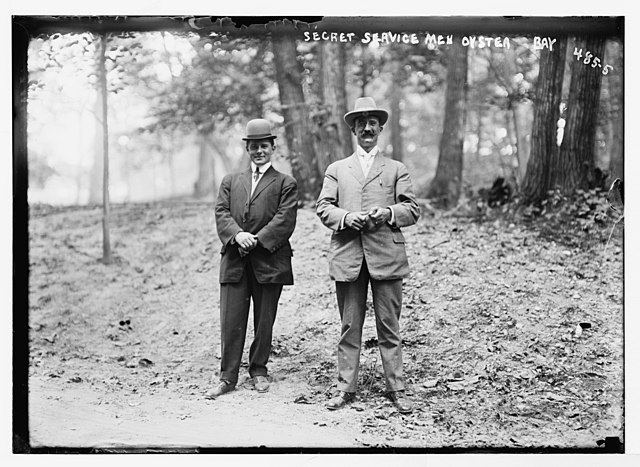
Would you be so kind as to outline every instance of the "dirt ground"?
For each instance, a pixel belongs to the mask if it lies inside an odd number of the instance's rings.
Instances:
[[[293,239],[295,285],[284,289],[274,330],[274,344],[270,364],[271,390],[263,395],[254,391],[244,362],[237,390],[212,402],[202,397],[215,381],[219,365],[218,261],[220,244],[216,236],[211,203],[190,203],[113,206],[111,238],[116,264],[107,266],[98,261],[102,253],[101,208],[30,207],[29,350],[29,424],[31,448],[54,447],[110,449],[225,448],[321,448],[584,449],[601,447],[608,436],[624,441],[623,358],[623,264],[622,235],[618,229],[607,248],[600,239],[589,246],[551,239],[530,226],[499,220],[483,222],[427,212],[416,226],[405,229],[412,274],[405,282],[402,324],[406,380],[418,407],[411,415],[401,415],[385,397],[373,316],[368,315],[364,329],[358,400],[341,411],[329,412],[323,405],[335,389],[335,368],[339,321],[327,258],[330,231],[322,226],[311,209],[300,209]],[[245,347],[245,360],[252,333],[251,325]]]

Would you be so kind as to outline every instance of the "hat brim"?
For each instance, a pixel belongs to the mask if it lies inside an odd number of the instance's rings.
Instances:
[[[350,128],[354,126],[354,122],[357,117],[365,115],[371,115],[376,116],[379,120],[381,127],[385,124],[388,119],[388,112],[382,109],[374,109],[370,110],[365,110],[351,111],[344,115],[344,120]]]
[[[271,139],[275,139],[278,137],[277,136],[269,134],[264,134],[262,135],[254,135],[243,137],[242,140],[247,141],[254,140]]]

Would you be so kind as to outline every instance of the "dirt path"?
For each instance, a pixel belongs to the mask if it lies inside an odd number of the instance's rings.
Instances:
[[[536,234],[518,226],[476,224],[448,219],[428,219],[406,231],[413,272],[405,284],[405,308],[402,320],[407,381],[419,408],[412,414],[404,417],[385,399],[373,319],[366,319],[359,400],[346,409],[332,413],[322,406],[335,387],[336,344],[339,328],[333,285],[327,275],[328,232],[310,210],[301,210],[293,239],[296,286],[285,288],[274,330],[274,347],[269,369],[273,382],[269,393],[259,394],[250,386],[246,366],[242,366],[238,390],[215,401],[202,399],[219,369],[218,248],[211,206],[197,203],[121,206],[114,208],[112,238],[117,264],[101,265],[100,209],[34,210],[30,227],[30,314],[29,421],[32,447],[278,447],[295,448],[408,447],[592,447],[607,436],[622,436],[622,253],[618,238],[607,256],[541,240]],[[578,336],[578,323],[590,324]]]
[[[107,447],[167,446],[202,447],[362,447],[362,432],[345,414],[327,412],[319,403],[306,403],[314,389],[297,372],[306,362],[275,359],[271,366],[273,384],[268,394],[254,392],[244,367],[237,391],[215,401],[204,400],[202,396],[219,365],[219,330],[217,290],[217,242],[201,230],[212,224],[206,222],[196,228],[187,226],[185,234],[210,242],[185,254],[167,245],[167,232],[146,232],[143,237],[115,240],[120,257],[133,257],[125,250],[149,251],[138,266],[123,261],[112,271],[93,261],[88,249],[91,239],[83,238],[81,246],[72,242],[82,234],[69,234],[53,226],[53,247],[66,247],[50,256],[41,257],[46,266],[65,264],[58,270],[43,271],[45,275],[33,274],[32,290],[52,290],[35,302],[55,305],[45,317],[37,305],[31,321],[41,339],[32,340],[36,356],[30,378],[30,426],[32,447]],[[312,261],[313,250],[295,251],[295,271],[305,271],[305,281],[311,284],[317,281],[326,286],[326,308],[317,308],[310,297],[316,289],[286,287],[274,332],[277,354],[295,352],[282,344],[303,322],[307,325],[335,323],[332,293],[326,275],[326,261]],[[304,218],[296,236],[316,235],[318,226]],[[46,224],[66,223],[75,213],[52,216]],[[186,273],[188,280],[182,274],[191,256],[198,256],[197,268]],[[181,268],[166,260],[184,254]],[[32,242],[32,257],[38,258],[41,246]],[[169,229],[179,230],[181,219],[175,218]],[[34,225],[34,230],[50,240],[50,234]],[[147,368],[138,364],[143,357],[152,362]],[[147,222],[152,225],[165,216],[156,215]],[[39,344],[49,347],[62,347],[61,351],[43,349]],[[140,209],[131,216],[137,218],[146,215]],[[46,365],[39,366],[42,357],[48,357]],[[169,334],[175,341],[162,342]],[[90,229],[87,222],[78,229]]]

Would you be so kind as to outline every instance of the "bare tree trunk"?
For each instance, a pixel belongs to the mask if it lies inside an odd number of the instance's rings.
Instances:
[[[199,151],[198,177],[194,185],[194,198],[203,198],[212,193],[214,189],[215,179],[213,158],[207,146],[207,137],[203,134],[198,135]]]
[[[76,199],[75,204],[80,206],[81,199],[83,176],[82,158],[85,154],[83,152],[83,132],[80,132],[77,138],[78,157],[76,163],[75,179],[76,183]],[[81,128],[82,122],[83,112],[81,111],[76,114],[76,122],[77,128]]]
[[[560,114],[560,108],[566,49],[566,38],[559,37],[556,46],[552,52],[547,49],[540,50],[540,61],[538,77],[536,87],[534,115],[533,119],[531,152],[522,186],[523,202],[528,203],[540,201],[547,197],[547,192],[555,187],[555,172],[559,169],[557,136],[558,122]]]
[[[297,60],[297,54],[295,40],[291,31],[273,32],[273,49],[276,72],[276,79],[278,84],[281,106],[285,124],[285,133],[293,175],[297,182],[300,199],[312,200],[316,198],[321,188],[322,179],[317,166],[317,162],[313,142],[312,127],[305,101],[302,86],[302,72],[301,65]]]
[[[361,79],[361,93],[360,97],[364,97],[367,96],[366,92],[367,84],[368,86],[369,74],[370,70],[368,69],[366,61],[366,47],[361,45],[362,56]]]
[[[346,61],[346,52],[343,44],[338,42],[324,42],[322,45],[321,58],[322,56],[322,85],[323,101],[324,105],[329,107],[330,111],[330,124],[337,129],[338,140],[337,145],[339,155],[334,161],[350,155],[353,151],[352,139],[350,130],[342,118],[348,111],[346,89],[346,75],[345,71]]]
[[[122,168],[123,172],[123,176],[125,180],[127,189],[125,200],[127,203],[131,202],[132,198],[131,194],[132,190],[131,174],[132,170],[132,166],[129,149],[125,147],[124,152],[124,159]]]
[[[518,176],[518,186],[521,186],[525,175],[528,161],[530,156],[531,146],[530,141],[532,117],[532,104],[528,102],[514,102],[513,113],[514,111],[514,121],[518,122],[517,128],[518,138],[518,149],[517,153],[518,157],[518,168],[517,172]]]
[[[428,196],[432,198],[437,198],[446,206],[455,205],[459,199],[462,187],[463,149],[466,114],[467,72],[468,67],[467,60],[467,47],[456,41],[447,51],[448,60],[446,99],[443,132],[440,142],[438,164],[435,177],[431,184]]]
[[[571,194],[578,188],[587,188],[590,175],[594,167],[595,157],[594,145],[602,77],[601,68],[592,68],[593,57],[597,57],[603,60],[605,39],[598,37],[590,37],[586,39],[580,38],[576,41],[575,48],[582,49],[583,57],[577,59],[572,62],[567,118],[563,139],[560,149],[561,173],[561,186],[564,193]],[[585,64],[587,51],[592,54],[591,61]]]
[[[606,56],[612,58],[607,58],[606,62],[611,63],[614,69],[609,72],[607,78],[609,89],[611,105],[610,129],[609,173],[611,180],[624,177],[624,149],[623,90],[623,50],[618,42],[613,42],[608,46]]]
[[[165,136],[163,139],[165,143],[162,150],[163,150],[165,160],[166,160],[169,173],[170,187],[170,196],[173,197],[176,195],[176,182],[174,162],[174,149],[173,138]]]
[[[519,149],[518,144],[518,140],[517,123],[515,122],[515,118],[513,106],[513,102],[509,100],[508,108],[505,113],[505,124],[508,140],[513,151],[511,157],[518,161],[518,153]],[[505,177],[512,177],[517,181],[517,174],[514,168],[513,160],[509,161],[509,166],[508,170],[503,167],[503,172]]]
[[[88,204],[95,205],[102,203],[102,193],[103,189],[102,185],[103,173],[103,159],[102,140],[103,126],[101,120],[103,101],[98,90],[96,97],[94,108],[95,122],[95,138],[93,142],[93,163],[90,174],[89,189],[89,197]],[[98,62],[100,59],[98,54],[96,57],[96,66],[99,66]]]
[[[344,44],[337,42],[325,42],[320,45],[320,85],[322,96],[322,109],[314,119],[317,126],[314,141],[319,171],[322,175],[330,163],[348,156],[353,152],[351,135],[349,129],[343,120],[343,116],[347,112],[345,70],[345,53]]]
[[[484,127],[483,119],[484,117],[484,105],[480,104],[477,111],[477,121],[478,119],[477,128],[477,143],[475,155],[476,157],[476,161],[480,161],[480,151],[482,147],[483,138],[482,138]]]
[[[400,123],[401,117],[401,102],[403,89],[402,82],[402,64],[400,60],[394,59],[391,65],[392,75],[390,94],[390,112],[389,121],[391,132],[392,155],[395,160],[402,161],[404,158],[404,151],[402,133],[402,128]]]
[[[102,105],[102,112],[101,116],[102,122],[102,132],[103,172],[103,218],[102,222],[103,226],[103,253],[102,262],[107,265],[113,263],[110,241],[110,208],[109,185],[109,142],[107,88],[106,71],[105,64],[108,35],[103,33],[100,37],[100,54],[98,64],[99,87]]]
[[[215,137],[211,137],[206,140],[208,145],[212,148],[215,154],[218,154],[223,165],[225,173],[230,173],[235,169],[232,166],[231,162],[227,156],[225,151],[221,148],[220,143],[216,141]],[[217,188],[214,192],[215,193],[217,192]]]

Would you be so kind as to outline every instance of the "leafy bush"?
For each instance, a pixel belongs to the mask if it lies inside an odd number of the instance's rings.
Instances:
[[[575,245],[594,241],[599,243],[606,240],[613,225],[617,221],[607,199],[607,192],[601,188],[593,188],[588,190],[578,189],[574,194],[569,196],[562,194],[560,190],[552,190],[548,192],[548,197],[540,203],[527,206],[522,210],[522,215],[530,220],[535,220],[542,234],[557,240]]]

